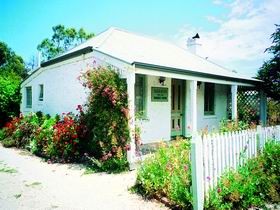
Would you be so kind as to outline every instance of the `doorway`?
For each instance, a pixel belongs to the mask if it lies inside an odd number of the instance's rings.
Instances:
[[[185,120],[185,112],[184,114],[185,108],[185,80],[173,79],[172,78],[171,87],[171,135],[172,137],[179,136],[184,136]]]

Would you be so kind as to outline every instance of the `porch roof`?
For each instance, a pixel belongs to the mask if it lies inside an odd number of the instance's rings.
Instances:
[[[253,83],[261,82],[258,80],[232,71],[203,58],[177,46],[171,43],[170,43],[145,36],[136,34],[112,27],[96,36],[90,39],[84,43],[68,51],[55,59],[57,60],[61,57],[67,57],[68,54],[72,54],[83,49],[90,47],[94,50],[100,52],[131,64],[145,64],[146,66],[161,67],[161,69],[167,69],[172,72],[186,74],[199,74],[222,80],[223,79]],[[49,61],[47,62],[54,63]]]

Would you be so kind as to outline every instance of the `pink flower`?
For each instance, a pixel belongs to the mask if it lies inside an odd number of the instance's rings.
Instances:
[[[126,151],[129,151],[131,149],[130,145],[126,145],[125,148]]]

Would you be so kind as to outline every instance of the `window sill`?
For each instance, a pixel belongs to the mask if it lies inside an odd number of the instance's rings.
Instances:
[[[141,118],[139,118],[134,121],[142,122],[146,122],[145,121],[147,122],[150,121],[149,118],[145,117]]]
[[[204,115],[204,119],[216,119],[218,117],[215,115]]]

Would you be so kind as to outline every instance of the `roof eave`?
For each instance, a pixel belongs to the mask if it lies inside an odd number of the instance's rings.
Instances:
[[[223,80],[237,82],[247,83],[252,85],[256,85],[262,83],[263,81],[255,79],[252,78],[252,80],[248,79],[244,79],[232,77],[225,76],[221,75],[217,75],[200,72],[195,71],[191,70],[181,69],[170,67],[163,66],[152,64],[144,63],[135,61],[135,62],[132,63],[132,66],[134,63],[135,67],[137,67],[148,68],[153,70],[166,72],[171,73],[175,73],[184,75],[188,75],[206,78],[209,78]]]
[[[60,56],[57,57],[42,63],[41,62],[41,67],[45,67],[50,65],[64,61],[71,58],[76,57],[82,54],[86,54],[91,52],[93,51],[93,47],[92,46],[88,46],[86,47],[76,51],[74,51],[70,53]]]
[[[81,49],[64,55],[60,56],[57,57],[42,63],[41,62],[41,66],[35,70],[22,81],[21,80],[21,84],[22,84],[35,73],[43,67],[45,67],[61,62],[66,60],[69,59],[76,57],[80,55],[89,53],[93,51],[93,47],[92,46],[88,46],[86,47]]]

